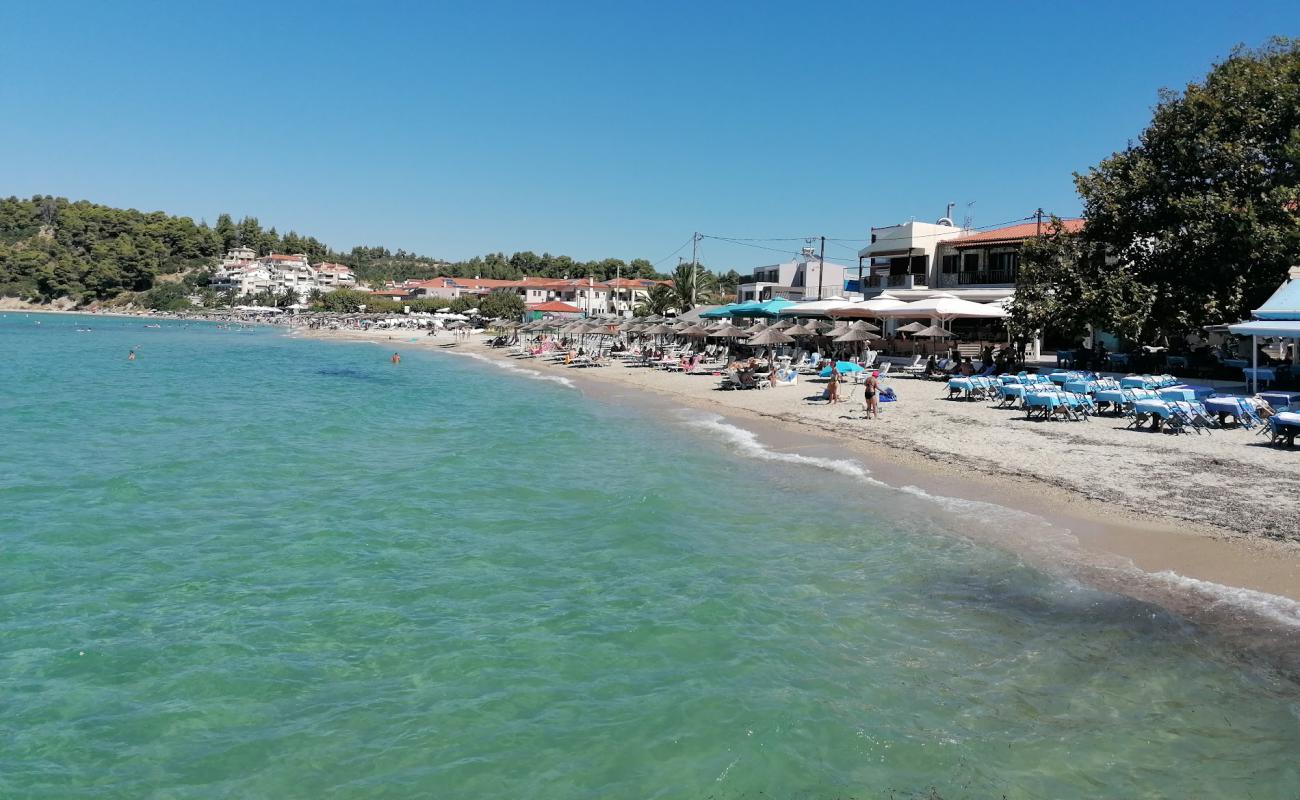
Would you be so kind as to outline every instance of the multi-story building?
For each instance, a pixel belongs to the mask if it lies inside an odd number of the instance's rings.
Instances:
[[[291,290],[302,299],[314,291],[327,292],[356,285],[355,277],[349,267],[340,264],[324,263],[313,268],[305,254],[272,254],[259,258],[248,248],[235,248],[227,252],[211,281],[211,286],[218,291],[232,291],[241,296],[263,293],[283,294]]]
[[[255,263],[243,263],[223,267],[213,274],[210,285],[213,289],[219,292],[233,291],[238,296],[253,295],[271,291],[273,284],[270,271],[263,265]]]
[[[948,296],[980,303],[1007,303],[1014,295],[1019,274],[1020,254],[1024,242],[1045,231],[1046,223],[1028,222],[979,232],[956,227],[946,218],[934,223],[910,222],[871,230],[871,242],[859,252],[860,279],[848,281],[851,289],[859,288],[868,299],[885,291],[899,300],[912,301]],[[1006,335],[1002,322],[959,318],[948,323],[948,327],[962,338],[996,340]],[[1052,344],[1053,333],[1048,331],[1028,346],[1036,356],[1044,343]],[[1076,233],[1083,229],[1084,220],[1063,220],[1064,231]],[[897,325],[901,320],[887,322],[887,331]]]
[[[977,302],[1004,301],[1012,296],[1019,273],[1020,250],[1025,241],[1039,234],[1045,226],[1030,222],[979,232],[954,226],[946,218],[936,223],[910,222],[871,230],[871,241],[859,254],[860,281],[850,281],[850,288],[857,289],[868,297],[886,291],[902,300],[927,299],[941,292]],[[1083,220],[1064,220],[1066,232],[1082,231]]]
[[[611,315],[629,317],[633,315],[633,310],[647,300],[650,290],[662,282],[653,280],[619,278],[608,281],[598,281],[593,278],[551,278],[526,276],[518,280],[442,277],[424,281],[409,281],[401,285],[393,285],[388,288],[410,289],[415,297],[434,297],[453,299],[465,295],[480,295],[499,290],[514,291],[529,306],[555,301],[569,304],[589,316]]]
[[[328,262],[323,262],[315,265],[316,277],[320,290],[327,291],[339,288],[356,288],[356,278],[351,269],[345,265]]]
[[[804,248],[800,257],[787,262],[755,268],[749,279],[738,286],[738,301],[743,302],[754,300],[763,301],[778,298],[797,300],[815,300],[844,295],[845,281],[849,271],[847,267],[819,259],[812,248]]]

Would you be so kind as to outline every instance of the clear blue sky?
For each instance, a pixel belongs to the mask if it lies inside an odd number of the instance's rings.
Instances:
[[[1023,217],[1039,206],[1066,216],[1079,211],[1070,173],[1085,169],[1141,132],[1161,86],[1178,87],[1199,78],[1237,43],[1259,46],[1269,35],[1300,34],[1299,2],[905,4],[872,10],[865,3],[456,3],[308,2],[244,3],[96,2],[10,3],[0,26],[0,194],[48,193],[208,219],[224,212],[315,235],[336,248],[375,243],[453,259],[491,251],[529,249],[589,258],[664,258],[698,231],[741,237],[827,236],[865,239],[870,227],[940,216],[949,200],[981,226]],[[701,260],[712,268],[747,267],[777,260],[778,254],[706,239]],[[850,260],[850,248],[836,243],[827,254]]]

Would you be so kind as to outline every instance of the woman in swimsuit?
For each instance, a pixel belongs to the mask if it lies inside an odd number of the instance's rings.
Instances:
[[[868,418],[874,418],[878,419],[879,412],[878,405],[879,385],[877,373],[873,371],[870,373],[865,382],[864,395],[863,404]]]
[[[830,378],[827,389],[828,395],[828,404],[835,404],[840,402],[839,393],[839,388],[840,374],[838,370],[837,362],[831,362]]]

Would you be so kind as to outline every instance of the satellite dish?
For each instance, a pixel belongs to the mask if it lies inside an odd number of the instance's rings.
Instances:
[[[937,220],[935,224],[943,226],[952,227],[955,225],[952,219],[948,217],[944,217]]]

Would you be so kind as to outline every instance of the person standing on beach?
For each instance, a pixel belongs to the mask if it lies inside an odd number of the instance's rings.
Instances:
[[[390,359],[390,362],[395,365],[400,364],[401,360],[400,355],[396,352],[394,352]]]
[[[830,379],[827,388],[828,404],[835,404],[840,402],[839,393],[839,389],[840,375],[837,362],[831,361]]]
[[[868,419],[878,419],[879,415],[878,399],[879,391],[879,387],[878,372],[871,371],[865,381],[863,403]]]

